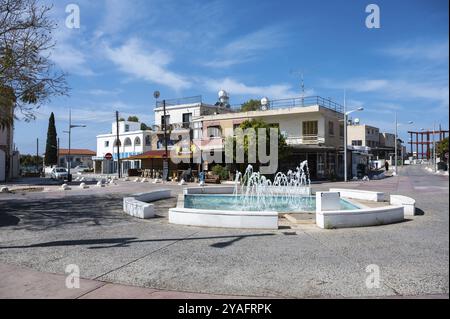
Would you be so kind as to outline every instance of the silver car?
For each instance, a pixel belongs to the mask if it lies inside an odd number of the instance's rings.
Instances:
[[[66,168],[58,167],[54,168],[53,168],[51,172],[51,178],[54,179],[67,179],[68,177],[68,172]]]

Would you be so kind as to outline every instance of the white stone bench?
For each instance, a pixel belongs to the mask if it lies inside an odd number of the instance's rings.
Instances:
[[[347,189],[332,188],[331,187],[330,192],[339,192],[341,197],[348,198],[364,200],[372,201],[377,202],[382,202],[386,200],[386,198],[385,193],[381,192],[367,191],[363,190]]]
[[[393,205],[398,206],[402,206],[404,209],[404,215],[407,216],[415,216],[416,214],[416,210],[415,205],[416,201],[413,199],[409,197],[400,195],[391,195],[390,198],[390,204]]]
[[[147,202],[150,202],[168,198],[170,198],[171,194],[170,190],[159,190],[151,192],[135,194],[130,197],[125,197],[123,200],[123,208],[124,212],[134,217],[143,219],[147,219],[155,217],[155,212],[154,205]]]
[[[140,218],[143,219],[147,219],[155,217],[154,206],[153,204],[147,203],[142,202],[137,200],[133,197],[128,197],[123,199],[123,208],[126,213],[134,217]]]

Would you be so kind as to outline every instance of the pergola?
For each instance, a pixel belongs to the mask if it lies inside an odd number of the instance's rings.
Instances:
[[[438,143],[447,137],[449,133],[449,130],[443,130],[440,128],[434,131],[432,130],[427,130],[416,132],[418,131],[407,131],[410,136],[410,142],[409,140],[411,154],[414,154],[414,149],[415,147],[417,159],[425,159],[430,160],[432,157],[432,151],[433,143]]]

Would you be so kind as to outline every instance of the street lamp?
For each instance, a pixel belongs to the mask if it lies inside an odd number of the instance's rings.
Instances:
[[[348,115],[349,115],[355,112],[362,111],[365,109],[362,107],[349,111],[346,111],[346,96],[344,99],[344,181],[346,182],[348,181],[347,168],[347,133]]]
[[[398,127],[403,124],[399,123],[398,124],[398,120],[397,111],[395,114],[395,154],[394,158],[395,160],[395,164],[394,175],[397,175],[398,173],[398,134]],[[413,123],[414,122],[410,121],[409,120],[408,125],[412,125]]]
[[[437,169],[437,165],[436,160],[437,162],[436,155],[436,149],[435,132],[435,123],[433,123],[433,141],[432,139],[433,146],[432,163],[434,167],[434,171],[436,174]],[[429,129],[421,128],[421,131],[430,131]],[[427,148],[429,145],[428,143],[428,145]]]
[[[68,177],[70,183],[71,179],[70,181],[70,176],[71,162],[72,164],[71,157],[71,132],[72,128],[84,128],[87,126],[85,125],[73,125],[71,119],[71,108],[69,111],[69,130],[67,131],[63,131],[64,133],[68,133],[69,135],[69,141],[68,160]]]

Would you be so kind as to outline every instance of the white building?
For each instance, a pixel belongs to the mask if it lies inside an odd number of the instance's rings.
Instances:
[[[141,154],[152,149],[152,130],[141,130],[141,123],[137,122],[123,121],[119,121],[119,156],[117,151],[117,127],[116,122],[112,123],[112,128],[111,133],[99,135],[97,137],[97,152],[96,157],[93,158],[94,162],[95,173],[108,174],[117,173],[117,164],[118,156],[122,159]],[[140,161],[121,161],[122,165],[122,172],[126,174],[129,169],[140,169]],[[107,154],[112,154],[113,160],[104,159]]]

